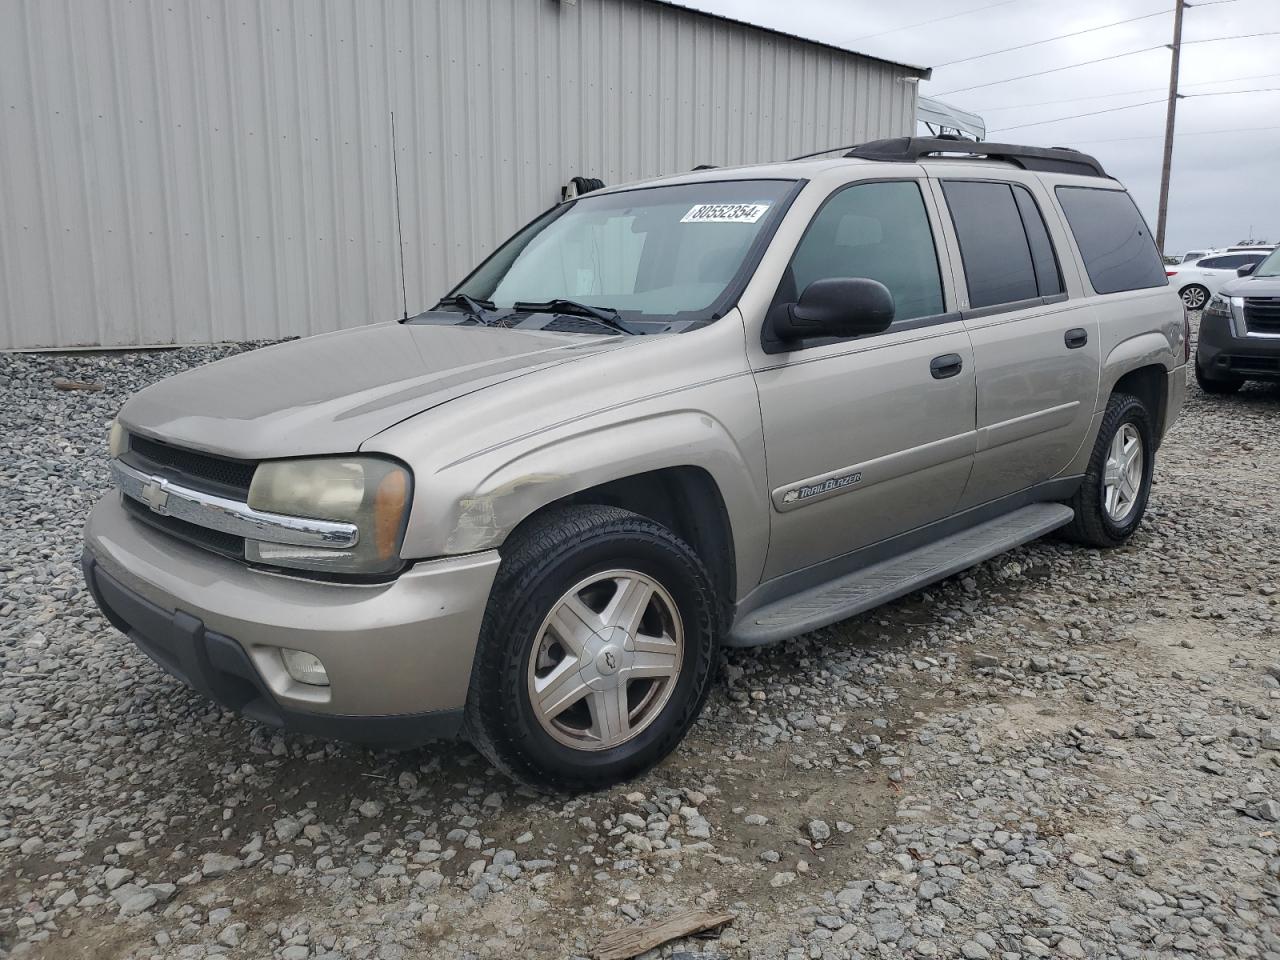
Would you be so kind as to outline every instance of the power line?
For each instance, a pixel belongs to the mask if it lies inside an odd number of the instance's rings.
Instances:
[[[1254,88],[1246,90],[1221,91],[1200,93],[1184,94],[1178,95],[1181,99],[1242,94],[1253,93],[1280,92],[1280,87],[1275,88]]]
[[[1033,103],[968,108],[973,112],[982,114],[1017,109],[1028,109],[1034,107],[1079,102],[1128,95],[1163,91],[1166,87],[1133,89],[1089,96],[1037,102]],[[1271,73],[1189,83],[1182,86],[1196,86],[1277,77],[1280,73]],[[1216,0],[1216,2],[1235,2],[1235,0]]]
[[[1073,64],[1004,79],[939,93],[931,93],[930,96],[941,97],[1016,81],[1045,75],[1079,67],[1105,62],[1156,50],[1169,49],[1166,43]],[[1201,43],[1274,36],[1280,36],[1280,31],[1268,32],[1184,41],[1182,44]]]
[[[1133,104],[1113,107],[1101,110],[1032,122],[1025,123],[1005,128],[997,128],[988,132],[1003,132],[1068,120],[1095,116],[1154,104],[1167,102],[1167,98],[1160,99]],[[1255,88],[1248,90],[1207,92],[1194,94],[1179,94],[1179,99],[1219,96],[1252,93],[1280,92],[1280,88]]]
[[[1166,103],[1168,98],[1159,99],[1133,104],[1108,108],[1101,110],[1020,124],[1005,128],[999,128],[988,132],[992,133],[1011,131],[1068,120],[1089,117],[1151,105]]]
[[[1136,50],[1130,51],[1068,65],[971,86],[929,95],[935,97],[941,97],[1016,81],[1045,75],[1079,67],[1110,61],[1151,51],[1167,49],[1167,45],[1162,44]]]
[[[1166,9],[1157,12],[1105,24],[1069,33],[1059,35],[1002,49],[933,65],[935,69],[968,62],[1061,40],[1076,37],[1101,30],[1164,15],[1170,13],[1173,9]]]
[[[1265,126],[1257,127],[1195,131],[1187,131],[1177,134],[1178,137],[1260,132],[1280,130],[1280,126]],[[1078,140],[1073,139],[1073,143],[1080,144],[1111,143],[1158,139],[1163,139],[1163,134],[1113,138]]]
[[[870,39],[905,30],[929,25],[935,23],[956,18],[1000,6],[1009,5],[1017,0],[997,0],[999,1],[956,13],[894,28],[867,35],[852,38],[849,43]]]
[[[1183,45],[1230,40],[1247,39],[1277,36],[1280,36],[1280,31],[1273,31],[1257,33],[1222,37],[1187,40],[1180,41]]]

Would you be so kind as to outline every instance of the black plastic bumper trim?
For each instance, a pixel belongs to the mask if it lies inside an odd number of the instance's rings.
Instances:
[[[207,629],[201,620],[183,611],[167,612],[116,580],[102,568],[87,548],[81,558],[86,585],[106,618],[166,672],[226,708],[271,727],[333,739],[375,745],[414,746],[433,740],[457,737],[462,727],[462,709],[413,714],[362,716],[330,715],[292,709],[281,705],[272,694],[243,648],[235,639]]]

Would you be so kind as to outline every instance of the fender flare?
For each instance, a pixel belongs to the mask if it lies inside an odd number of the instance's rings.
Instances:
[[[499,547],[517,526],[540,509],[578,493],[614,481],[663,469],[690,467],[705,470],[717,488],[726,510],[736,558],[738,583],[754,583],[763,567],[768,531],[767,494],[751,470],[751,459],[740,449],[729,430],[715,418],[700,410],[678,410],[596,427],[554,439],[495,464],[457,505],[444,548],[447,554],[470,553]]]
[[[1148,331],[1123,341],[1116,345],[1104,359],[1099,392],[1095,413],[1104,410],[1117,382],[1125,375],[1139,368],[1150,366],[1160,366],[1168,373],[1179,365],[1174,349],[1165,335],[1157,332]]]

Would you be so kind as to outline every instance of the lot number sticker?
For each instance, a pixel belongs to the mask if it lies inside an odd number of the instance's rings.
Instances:
[[[681,223],[699,223],[703,222],[726,223],[756,223],[769,207],[769,204],[699,204],[691,208],[682,218]]]

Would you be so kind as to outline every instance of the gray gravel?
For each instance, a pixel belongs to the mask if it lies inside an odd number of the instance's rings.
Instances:
[[[1153,501],[1141,534],[1124,549],[1104,553],[1041,541],[880,610],[772,649],[727,654],[720,684],[693,736],[667,763],[640,781],[585,798],[546,798],[513,788],[463,744],[394,755],[275,733],[212,706],[161,673],[95,612],[77,569],[82,520],[107,483],[102,449],[107,423],[127,394],[158,378],[240,349],[219,347],[118,355],[0,356],[0,473],[5,512],[0,559],[0,957],[374,958],[586,955],[596,938],[623,925],[699,904],[738,915],[718,937],[670,945],[653,956],[783,958],[1280,957],[1280,496],[1280,389],[1249,387],[1236,398],[1205,398],[1192,386],[1187,410],[1161,453]],[[54,391],[56,377],[103,384],[102,393]]]

